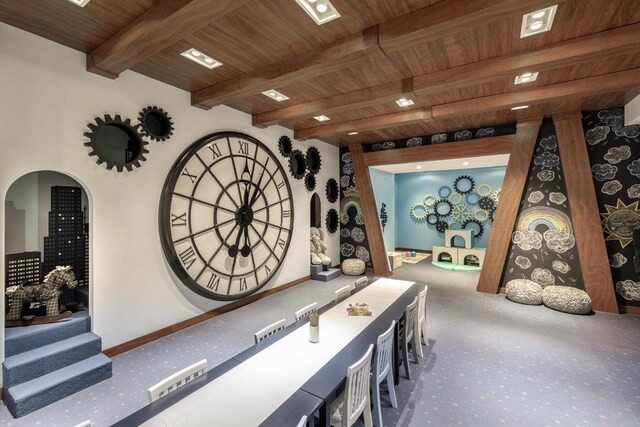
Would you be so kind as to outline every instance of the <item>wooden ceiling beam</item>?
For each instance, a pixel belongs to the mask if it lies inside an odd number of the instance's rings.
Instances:
[[[249,97],[270,89],[274,89],[322,74],[338,70],[371,56],[382,57],[390,52],[397,51],[440,38],[444,35],[463,31],[526,10],[539,8],[565,1],[566,0],[447,0],[418,10],[367,29],[313,52],[295,56],[242,76],[201,89],[192,93],[192,105],[202,108],[208,108],[234,100]]]
[[[505,78],[510,78],[528,71],[539,72],[589,61],[596,57],[602,59],[640,51],[640,24],[634,24],[557,43],[532,51],[512,54],[436,72],[384,84],[268,112],[253,114],[253,125],[260,127],[289,122],[314,116],[319,114],[330,115],[337,112],[383,104],[411,94],[424,95],[481,84]]]
[[[172,45],[224,15],[246,4],[250,0],[161,0],[120,31],[100,45],[87,55],[87,70],[108,78],[116,78],[124,71],[131,68],[138,63]]]
[[[522,105],[533,105],[575,98],[576,99],[628,89],[640,86],[640,67],[629,70],[576,80],[535,88],[438,105],[426,109],[414,110],[328,125],[294,130],[295,137],[300,139],[321,138],[344,134],[353,131],[361,132],[412,123],[421,120],[436,120],[503,110]]]

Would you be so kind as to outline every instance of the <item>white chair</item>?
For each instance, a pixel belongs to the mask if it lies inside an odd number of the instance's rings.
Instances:
[[[297,427],[303,427],[307,426],[307,416],[302,416],[302,417],[297,425]]]
[[[370,345],[368,349],[362,358],[348,368],[347,373],[345,390],[331,405],[331,426],[350,427],[357,421],[361,414],[364,416],[365,427],[373,427],[371,407],[370,404],[370,387],[371,363],[373,352],[373,345]]]
[[[335,294],[334,301],[337,302],[342,299],[350,295],[351,291],[351,289],[349,285],[347,285],[335,291]]]
[[[163,380],[159,382],[147,390],[149,401],[151,403],[165,396],[192,381],[201,376],[206,372],[208,364],[206,358],[196,363],[175,373]]]
[[[368,284],[368,279],[366,276],[356,280],[354,284],[356,290]]]
[[[379,336],[377,340],[376,351],[373,370],[373,382],[372,386],[373,396],[374,415],[376,420],[376,427],[383,427],[380,397],[380,384],[386,380],[391,404],[393,408],[397,408],[397,400],[395,392],[393,371],[392,367],[393,339],[394,330],[396,322],[394,320],[388,330]]]
[[[417,340],[424,345],[428,345],[428,339],[426,333],[426,300],[428,287],[429,286],[425,285],[425,289],[418,294],[418,318],[416,324],[416,328]],[[424,357],[423,350],[421,345],[418,345],[417,352],[419,357]]]
[[[83,422],[80,422],[82,423],[76,425],[75,427],[91,427],[92,425],[91,420],[87,420]]]
[[[254,334],[255,342],[256,344],[260,342],[266,338],[284,329],[286,324],[286,319],[282,319],[262,329]]]
[[[418,297],[415,297],[412,303],[406,307],[405,314],[404,324],[401,329],[400,338],[400,346],[402,353],[402,362],[405,368],[405,373],[408,379],[411,380],[409,365],[409,358],[408,354],[410,346],[412,351],[414,359],[414,363],[418,363],[417,346],[417,339],[419,339],[416,334],[417,310],[417,305]]]
[[[311,312],[316,312],[318,304],[319,303],[315,302],[313,303],[308,305],[300,309],[294,313],[295,315],[295,320],[297,321],[303,318],[308,316]]]

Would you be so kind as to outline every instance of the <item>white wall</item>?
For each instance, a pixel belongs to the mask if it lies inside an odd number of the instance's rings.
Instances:
[[[276,126],[265,129],[251,127],[251,116],[223,106],[206,111],[191,107],[188,93],[129,71],[114,81],[85,72],[85,58],[83,54],[0,23],[0,130],[0,148],[0,194],[4,197],[10,184],[26,173],[38,170],[53,170],[70,174],[86,187],[90,202],[91,244],[92,310],[94,331],[103,338],[103,346],[107,348],[220,306],[225,303],[204,299],[185,289],[169,271],[161,250],[157,222],[159,197],[164,180],[174,161],[185,148],[203,135],[219,130],[238,130],[256,137],[277,153],[277,140],[283,133],[293,137],[290,130]],[[147,160],[142,167],[131,172],[116,173],[96,164],[83,143],[87,124],[103,114],[117,114],[137,120],[138,112],[147,105],[158,105],[169,112],[175,124],[174,136],[166,143],[150,142]],[[290,178],[295,202],[295,226],[289,252],[277,277],[264,290],[309,275],[309,264],[303,255],[309,252],[309,202],[311,194],[305,190],[303,181]],[[339,179],[338,148],[313,140],[294,143],[300,150],[314,144],[322,153],[322,170],[318,177],[318,194],[323,194],[327,178]],[[339,260],[339,236],[327,236],[330,257]],[[4,276],[4,247],[0,272]],[[4,359],[4,346],[0,346],[0,360]],[[0,223],[4,225],[4,210],[0,215]],[[330,206],[323,202],[323,215]],[[0,336],[5,332],[0,324]]]

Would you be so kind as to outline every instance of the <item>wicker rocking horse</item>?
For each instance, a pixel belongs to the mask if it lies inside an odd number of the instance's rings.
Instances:
[[[67,318],[71,316],[71,311],[67,311],[64,303],[61,298],[65,290],[70,289],[74,289],[78,284],[71,266],[58,266],[44,277],[44,284],[32,285],[20,285],[7,288],[6,293],[11,300],[5,323],[5,327],[23,326],[48,323]],[[22,316],[23,307],[25,303],[32,304],[46,305],[46,316],[38,316],[32,315]]]

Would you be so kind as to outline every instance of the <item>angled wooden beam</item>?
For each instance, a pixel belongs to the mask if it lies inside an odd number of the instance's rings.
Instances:
[[[389,265],[376,205],[369,171],[363,159],[363,151],[362,144],[358,143],[351,143],[349,146],[354,168],[355,177],[357,184],[365,227],[369,244],[369,249],[374,272],[377,276],[386,277],[392,276]]]
[[[376,166],[407,163],[414,162],[431,161],[506,154],[511,154],[515,138],[514,135],[506,135],[502,136],[492,137],[440,144],[427,145],[416,147],[363,153],[363,158],[366,166]]]
[[[251,73],[201,89],[192,93],[192,105],[206,109],[235,99],[248,97],[270,89],[276,88],[321,74],[329,73],[343,68],[354,62],[370,57],[380,57],[384,56],[379,48],[377,41],[377,27],[371,27],[358,34],[354,34],[315,51],[298,55],[271,65]]]
[[[531,121],[518,123],[515,137],[502,186],[500,201],[497,206],[495,217],[488,243],[484,263],[477,286],[477,291],[497,294],[499,289],[516,220],[521,200],[525,186],[542,118]]]
[[[294,138],[301,140],[345,134],[349,132],[357,131],[358,132],[379,129],[397,125],[431,120],[431,109],[419,109],[384,115],[331,125],[320,126],[312,128],[298,129],[294,130]]]
[[[250,0],[161,0],[116,34],[96,48],[87,55],[87,70],[100,75],[111,78],[117,78],[120,73],[151,56],[172,45],[224,15],[246,4]]]
[[[522,105],[533,105],[562,100],[569,98],[580,98],[633,88],[640,85],[640,68],[633,69],[546,86],[508,93],[472,99],[435,106],[432,109],[433,118],[437,119],[506,109]]]
[[[314,52],[296,56],[239,77],[197,91],[192,93],[192,104],[202,108],[209,108],[235,99],[248,97],[262,92],[343,68],[368,57],[382,57],[387,53],[404,49],[440,38],[447,34],[455,33],[527,10],[539,8],[565,1],[566,0],[447,0],[418,10],[365,30],[360,34],[355,34]]]
[[[568,200],[570,206],[573,226],[580,262],[582,266],[582,274],[585,289],[592,299],[593,310],[614,313],[619,313],[610,269],[609,260],[602,229],[601,221],[586,143],[584,137],[581,112],[553,116],[562,165]]]
[[[592,60],[596,57],[602,59],[640,51],[640,24],[630,25],[549,45],[533,51],[521,52],[418,76],[400,81],[396,81],[339,95],[254,115],[253,124],[261,127],[310,117],[320,114],[330,115],[337,112],[383,104],[411,94],[424,95],[481,84],[505,78],[510,78],[528,71],[541,72],[560,67],[572,65]]]

